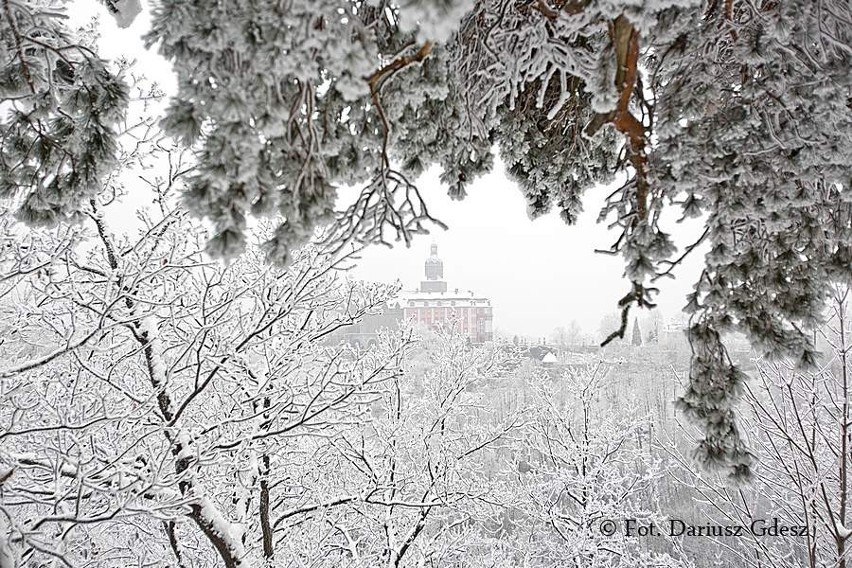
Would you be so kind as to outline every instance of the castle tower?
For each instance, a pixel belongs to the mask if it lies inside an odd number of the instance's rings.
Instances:
[[[447,283],[443,279],[443,263],[437,253],[437,244],[433,243],[430,249],[430,255],[426,260],[424,264],[426,280],[421,281],[420,292],[430,292],[445,293],[447,290]]]

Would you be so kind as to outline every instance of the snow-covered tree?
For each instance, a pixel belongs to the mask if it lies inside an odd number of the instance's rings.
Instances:
[[[94,207],[87,228],[32,233],[22,240],[19,228],[4,218],[2,389],[2,460],[9,477],[3,483],[2,507],[9,526],[8,540],[22,558],[52,556],[71,564],[124,565],[171,556],[182,566],[186,556],[211,565],[213,551],[227,567],[256,566],[263,562],[266,539],[275,535],[281,484],[269,474],[285,466],[293,437],[307,448],[312,438],[330,436],[360,420],[398,368],[401,343],[385,344],[370,352],[355,352],[322,340],[387,300],[395,289],[348,282],[336,276],[338,261],[314,248],[301,249],[288,272],[269,268],[256,248],[226,267],[202,256],[205,235],[178,209],[146,222],[137,239],[115,238],[106,227],[101,211]]]
[[[511,543],[520,556],[515,565],[534,567],[564,566],[577,568],[650,566],[677,567],[689,566],[688,562],[647,546],[647,539],[640,538],[625,525],[625,519],[633,519],[637,525],[666,526],[658,508],[655,489],[665,477],[661,464],[642,440],[647,437],[648,420],[633,407],[616,414],[603,411],[608,403],[604,398],[608,364],[597,362],[567,373],[557,379],[533,376],[530,385],[532,394],[527,413],[529,423],[516,447],[518,458],[516,472],[506,472],[506,492],[511,496],[503,499],[514,508],[514,525],[511,531]]]
[[[557,327],[551,335],[550,340],[558,346],[575,346],[581,344],[583,341],[583,331],[576,320],[571,320],[567,327],[561,326]]]
[[[346,258],[311,246],[300,250],[289,270],[274,269],[264,262],[258,243],[227,267],[203,254],[207,233],[173,203],[172,193],[188,170],[183,152],[166,145],[149,118],[119,123],[124,134],[115,148],[122,163],[102,180],[100,192],[81,206],[84,224],[28,231],[12,220],[12,211],[4,208],[0,225],[0,313],[2,364],[0,368],[2,485],[0,547],[4,560],[33,566],[51,557],[65,564],[125,565],[172,559],[179,566],[197,565],[254,566],[269,557],[282,500],[270,476],[295,437],[302,447],[362,421],[386,380],[398,372],[403,340],[364,353],[326,342],[334,332],[382,305],[395,293],[394,287],[354,283],[339,277]],[[147,191],[156,206],[137,212],[141,229],[136,236],[112,233],[115,196],[125,191],[123,170],[137,166],[136,191]],[[139,90],[143,114],[156,91]],[[143,171],[153,163],[164,166],[155,176]]]
[[[494,411],[482,403],[482,387],[500,367],[505,355],[491,348],[470,347],[463,336],[445,330],[425,336],[409,348],[403,362],[404,372],[393,379],[382,398],[373,404],[371,420],[329,442],[327,454],[334,464],[334,473],[324,471],[322,476],[334,486],[336,498],[311,497],[326,504],[306,518],[288,518],[283,525],[299,537],[283,544],[285,559],[303,556],[316,566],[368,567],[441,566],[467,561],[470,547],[481,546],[483,526],[493,506],[492,478],[484,468],[485,457],[519,426],[516,414],[497,419]],[[294,499],[291,509],[307,508],[301,496]]]
[[[798,371],[794,362],[759,362],[757,377],[744,396],[744,422],[752,434],[749,442],[759,450],[760,459],[751,485],[741,488],[729,487],[712,477],[696,476],[689,460],[680,457],[681,468],[678,478],[682,484],[693,488],[710,516],[723,524],[745,526],[744,537],[723,544],[737,564],[756,568],[769,565],[776,567],[844,568],[850,565],[852,522],[850,518],[850,467],[852,463],[852,410],[849,405],[852,394],[852,335],[849,286],[834,288],[830,318],[818,333],[827,353],[817,372]],[[775,517],[786,527],[802,527],[805,534],[776,538],[765,538],[759,532],[768,528]]]
[[[640,346],[643,344],[641,330],[640,330],[638,318],[634,318],[634,323],[631,341],[631,344],[635,346]]]

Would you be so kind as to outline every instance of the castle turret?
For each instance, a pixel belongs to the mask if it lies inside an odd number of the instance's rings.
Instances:
[[[447,291],[447,283],[443,279],[443,263],[437,254],[437,244],[433,243],[430,249],[430,255],[426,260],[424,264],[426,280],[421,282],[420,292],[434,292],[443,293]]]

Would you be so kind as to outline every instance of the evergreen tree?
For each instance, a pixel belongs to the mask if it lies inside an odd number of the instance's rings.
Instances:
[[[631,344],[635,346],[639,346],[643,345],[641,332],[639,326],[638,318],[635,318],[634,321]]]

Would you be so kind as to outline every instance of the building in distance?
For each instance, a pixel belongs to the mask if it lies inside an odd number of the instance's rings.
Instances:
[[[493,313],[490,299],[476,294],[471,290],[449,289],[448,284],[444,279],[443,262],[438,256],[438,246],[432,243],[429,255],[424,264],[425,278],[416,290],[403,290],[396,299],[388,303],[380,314],[365,316],[361,323],[347,329],[346,340],[355,345],[368,345],[375,340],[377,332],[382,328],[396,329],[401,322],[409,321],[429,329],[445,328],[464,335],[474,344],[481,344],[493,340]]]

